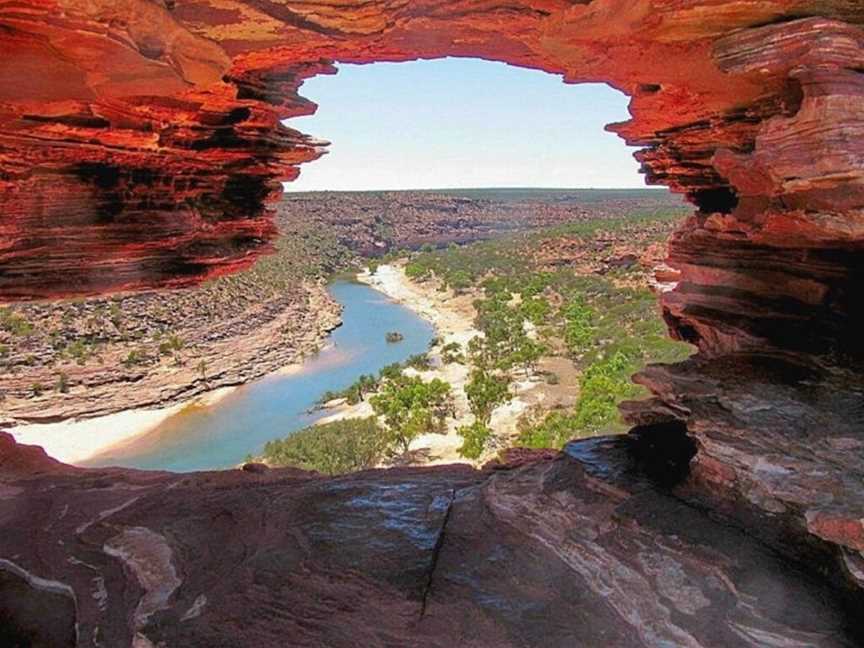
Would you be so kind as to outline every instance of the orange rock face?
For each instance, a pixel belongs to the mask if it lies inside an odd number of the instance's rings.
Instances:
[[[757,3],[734,0],[597,0],[576,3],[557,0],[519,0],[503,5],[480,0],[392,2],[218,2],[214,0],[16,0],[0,5],[0,299],[23,299],[186,284],[248,265],[275,234],[266,206],[298,172],[298,165],[320,156],[322,144],[282,125],[280,120],[315,110],[296,92],[305,77],[333,71],[332,62],[394,61],[445,56],[481,57],[563,74],[565,81],[606,81],[632,95],[632,121],[610,127],[632,143],[645,147],[639,155],[649,182],[666,184],[687,194],[705,212],[730,212],[736,205],[799,212],[861,209],[862,199],[861,76],[863,7],[847,0],[767,0]]]

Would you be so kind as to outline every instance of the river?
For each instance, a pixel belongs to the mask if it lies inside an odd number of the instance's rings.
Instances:
[[[165,421],[150,433],[124,446],[93,458],[82,465],[91,466],[120,466],[156,470],[187,471],[229,468],[240,463],[249,455],[259,454],[267,441],[286,436],[326,416],[328,412],[313,409],[325,391],[342,390],[363,374],[375,374],[386,365],[403,361],[411,355],[425,352],[434,334],[433,326],[410,310],[390,300],[380,292],[364,284],[339,280],[329,286],[330,294],[343,306],[342,325],[332,333],[325,349],[305,361],[301,369],[293,374],[269,376],[243,386],[211,406],[191,406]],[[387,343],[384,335],[389,331],[398,331],[405,337],[400,343]]]

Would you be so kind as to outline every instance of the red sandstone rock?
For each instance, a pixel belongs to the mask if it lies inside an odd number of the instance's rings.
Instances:
[[[329,62],[393,61],[456,55],[493,59],[563,74],[566,81],[607,81],[632,95],[632,121],[611,127],[633,144],[646,147],[639,155],[649,181],[682,190],[705,211],[729,210],[740,196],[824,211],[862,209],[861,126],[862,5],[842,0],[767,0],[760,2],[685,0],[678,2],[599,0],[583,3],[531,0],[492,6],[479,0],[355,3],[304,2],[277,6],[252,0],[227,7],[215,2],[136,0],[21,0],[0,6],[0,255],[0,298],[19,299],[187,284],[249,265],[276,233],[265,205],[280,193],[280,181],[295,178],[299,164],[317,158],[323,145],[279,124],[281,119],[312,112],[315,107],[296,92],[305,77],[334,71]]]
[[[668,263],[678,274],[661,301],[671,333],[698,346],[700,355],[676,366],[648,368],[639,378],[655,398],[626,408],[636,430],[626,441],[570,446],[578,461],[537,459],[491,475],[452,468],[365,474],[333,481],[277,471],[176,476],[118,471],[80,472],[57,465],[36,451],[0,445],[1,587],[22,603],[7,613],[23,628],[71,639],[73,617],[86,641],[128,646],[134,634],[173,645],[233,645],[252,632],[258,645],[322,645],[688,645],[854,645],[846,623],[861,623],[832,598],[845,590],[860,612],[864,578],[860,521],[864,516],[863,310],[859,298],[864,260],[864,4],[847,0],[630,0],[481,2],[245,2],[14,0],[0,8],[0,298],[19,299],[186,284],[251,263],[275,232],[264,206],[322,146],[278,122],[315,109],[295,93],[303,78],[332,71],[331,61],[366,62],[456,55],[481,57],[562,73],[567,81],[607,81],[632,95],[630,122],[609,127],[636,146],[648,180],[685,193],[700,209],[671,239]],[[622,453],[639,455],[661,487],[645,479]],[[727,518],[722,524],[700,512],[706,504]],[[785,559],[822,573],[800,572]]]
[[[827,589],[815,572],[802,571],[745,534],[659,490],[641,470],[627,437],[570,444],[568,454],[526,453],[506,470],[476,471],[464,466],[371,471],[335,479],[289,470],[156,475],[137,471],[84,470],[30,478],[0,470],[0,611],[0,639],[17,646],[23,635],[58,646],[325,646],[329,648],[388,645],[427,647],[617,646],[759,647],[770,645],[854,646],[857,617],[842,596]],[[0,434],[6,454],[29,453]]]

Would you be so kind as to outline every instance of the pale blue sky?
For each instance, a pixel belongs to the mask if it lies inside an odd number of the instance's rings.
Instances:
[[[293,119],[285,123],[303,132],[332,142],[329,154],[319,160],[302,166],[299,180],[286,186],[288,191],[490,187],[645,187],[631,150],[618,137],[603,130],[604,124],[628,119],[627,96],[602,84],[565,85],[558,76],[474,59],[443,59],[431,61],[361,65],[340,65],[338,75],[310,78],[299,92],[319,104],[317,115]]]

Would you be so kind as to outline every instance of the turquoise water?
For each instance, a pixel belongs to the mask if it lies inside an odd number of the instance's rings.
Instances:
[[[362,374],[375,374],[387,364],[404,361],[410,355],[425,352],[434,334],[432,326],[408,309],[391,301],[381,293],[363,284],[338,280],[329,287],[330,294],[343,306],[343,324],[332,333],[325,349],[305,362],[301,371],[288,376],[270,376],[241,387],[210,407],[191,407],[165,421],[151,433],[122,448],[99,456],[86,463],[90,466],[120,466],[183,472],[188,471],[230,468],[243,461],[247,455],[260,453],[267,441],[286,436],[325,416],[326,412],[311,410],[325,391],[344,389]],[[400,331],[405,340],[389,345],[385,340],[386,331]]]

